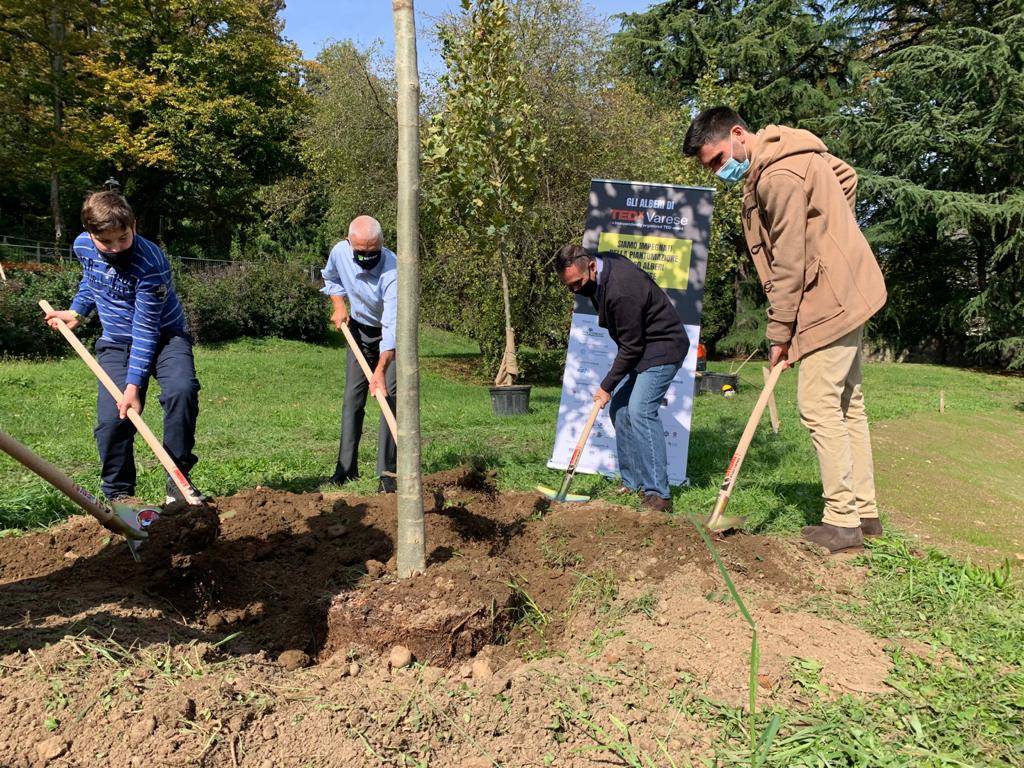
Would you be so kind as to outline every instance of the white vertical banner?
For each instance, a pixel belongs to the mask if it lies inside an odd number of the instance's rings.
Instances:
[[[587,223],[583,246],[595,254],[613,252],[629,258],[647,271],[666,292],[675,307],[689,339],[689,351],[668,391],[660,412],[666,439],[669,482],[674,485],[686,484],[689,439],[694,393],[697,349],[712,206],[712,189],[616,181],[594,180],[591,184]],[[598,326],[598,318],[589,299],[578,297],[572,317],[554,445],[548,467],[565,469],[594,403],[592,399],[618,351],[606,330]],[[599,415],[576,471],[614,476],[618,474],[614,429],[607,408]]]

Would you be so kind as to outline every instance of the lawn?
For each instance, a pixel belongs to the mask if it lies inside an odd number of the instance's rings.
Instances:
[[[884,691],[868,696],[829,690],[814,659],[794,656],[785,697],[767,697],[753,723],[742,708],[725,704],[699,685],[682,678],[669,690],[648,683],[643,632],[657,632],[659,624],[629,624],[641,604],[652,614],[659,597],[670,603],[679,596],[654,582],[640,598],[615,597],[640,585],[612,584],[600,627],[606,639],[636,631],[637,665],[626,692],[649,708],[628,723],[611,717],[598,693],[615,682],[584,665],[580,674],[549,678],[551,706],[543,710],[552,745],[573,732],[593,741],[580,752],[611,764],[639,766],[911,766],[1024,765],[1024,656],[1024,605],[1016,567],[1022,511],[1021,457],[1024,453],[1024,379],[935,366],[872,364],[865,368],[865,389],[872,420],[882,513],[895,527],[977,561],[1008,562],[994,571],[936,551],[922,554],[900,533],[878,540],[862,558],[870,567],[865,581],[838,593],[824,589],[787,606],[761,607],[761,615],[815,616],[882,637],[891,666]],[[195,482],[217,497],[257,485],[296,490],[312,490],[333,467],[342,389],[342,348],[273,340],[249,340],[197,351],[203,394]],[[449,333],[423,330],[422,409],[425,472],[476,460],[498,470],[498,482],[509,490],[557,484],[558,473],[546,469],[560,390],[550,375],[534,388],[531,414],[514,420],[493,417],[473,346]],[[0,363],[0,408],[4,428],[95,490],[98,486],[92,427],[95,387],[81,361],[69,359],[52,363]],[[795,375],[786,373],[777,390],[783,429],[776,437],[763,425],[748,456],[730,510],[747,515],[748,530],[786,534],[819,517],[820,493],[813,450],[795,411]],[[759,364],[744,367],[738,396],[702,396],[695,401],[689,486],[673,492],[677,513],[710,511],[724,469],[761,384]],[[66,502],[11,461],[0,457],[0,529],[50,525],[71,511]],[[650,722],[689,721],[710,729],[713,739],[696,763],[677,751],[644,752],[633,739]],[[163,472],[139,442],[140,496],[156,500],[162,496]],[[365,474],[354,491],[372,492],[377,411],[369,406],[361,459]],[[579,476],[574,489],[607,498],[615,485],[601,478]],[[469,688],[461,723],[478,717],[488,703]],[[49,649],[54,655],[79,653],[74,637]],[[729,601],[728,595],[717,586],[703,597],[711,604]],[[401,711],[383,718],[392,726],[411,711],[404,692]],[[682,626],[678,642],[700,635],[701,627]],[[764,739],[752,754],[750,728]],[[158,406],[146,413],[155,427]]]
[[[903,528],[990,560],[1021,552],[1019,531],[1024,521],[1024,489],[1018,457],[1024,454],[1024,379],[935,366],[872,363],[865,368],[865,392],[874,427],[882,508]],[[337,448],[343,377],[343,348],[269,339],[247,340],[198,350],[196,358],[203,389],[194,481],[205,493],[221,496],[255,485],[309,491],[332,471]],[[433,472],[475,459],[497,469],[503,488],[528,489],[539,483],[557,486],[558,474],[545,468],[553,438],[560,391],[550,367],[532,394],[530,415],[518,418],[497,418],[491,412],[485,377],[475,372],[477,348],[462,338],[429,327],[422,332],[421,405],[424,471]],[[0,363],[0,406],[4,429],[59,466],[87,488],[98,491],[97,462],[92,434],[96,383],[77,357],[53,363]],[[792,531],[819,518],[820,492],[813,451],[796,413],[795,375],[786,373],[779,383],[778,400],[783,427],[777,437],[764,427],[754,440],[729,511],[747,515],[750,531]],[[711,509],[723,471],[762,382],[759,363],[743,367],[738,397],[700,396],[694,410],[689,472],[691,486],[674,491],[676,510],[704,514]],[[72,510],[60,496],[4,456],[0,460],[0,529],[50,524]],[[351,488],[358,493],[375,491],[374,462],[378,410],[370,404],[361,449],[362,478]],[[136,456],[140,469],[139,496],[156,502],[162,498],[164,474],[140,440]],[[573,486],[578,492],[607,497],[614,485],[600,478],[580,475]],[[159,408],[154,399],[146,411],[147,420],[159,434]],[[940,391],[944,393],[945,414],[938,414]],[[712,363],[711,368],[727,370],[730,365]]]

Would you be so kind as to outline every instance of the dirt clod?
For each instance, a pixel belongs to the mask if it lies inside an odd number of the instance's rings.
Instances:
[[[471,673],[474,680],[481,682],[486,681],[492,678],[493,672],[490,663],[487,659],[478,658],[473,661],[471,668]]]
[[[389,657],[389,664],[392,669],[400,669],[406,667],[412,663],[413,659],[413,654],[407,647],[400,645],[396,645],[391,650]]]
[[[309,655],[302,650],[290,649],[279,654],[277,661],[284,668],[292,671],[309,666],[311,662]]]
[[[148,529],[148,538],[140,547],[140,556],[147,569],[186,568],[192,564],[191,557],[208,549],[217,539],[220,528],[220,520],[216,508],[209,504],[198,505],[174,504],[166,507]]]
[[[156,731],[157,724],[154,716],[144,717],[131,727],[128,733],[128,743],[133,746],[138,746]]]
[[[36,753],[39,760],[45,764],[62,756],[67,753],[70,747],[70,742],[61,736],[53,736],[36,744]]]

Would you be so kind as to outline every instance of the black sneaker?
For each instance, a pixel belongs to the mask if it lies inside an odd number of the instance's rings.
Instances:
[[[397,492],[397,479],[393,476],[383,475],[379,480],[378,493],[382,493],[389,494]]]
[[[166,492],[165,505],[181,503],[187,503],[186,498],[172,478],[169,475],[166,481]],[[193,490],[199,498],[200,501],[205,501],[208,497],[192,485]]]

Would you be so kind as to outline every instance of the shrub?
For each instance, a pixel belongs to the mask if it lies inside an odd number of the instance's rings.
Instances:
[[[203,343],[215,343],[245,336],[262,337],[269,336],[317,342],[325,340],[327,333],[327,313],[323,298],[306,269],[294,264],[269,262],[249,265],[233,265],[223,268],[181,274],[177,281],[191,331],[196,340]]]
[[[42,311],[38,305],[38,300],[45,299],[58,309],[67,308],[76,291],[81,271],[69,265],[38,272],[17,271],[9,270],[8,280],[0,283],[0,356],[35,358],[61,356],[70,352],[70,347],[60,334],[52,331],[44,325]],[[85,343],[89,343],[99,335],[98,323],[92,322],[81,328],[78,333]]]
[[[317,342],[326,340],[328,314],[324,300],[306,269],[294,264],[274,262],[251,265],[235,265],[211,270],[191,271],[176,269],[175,286],[184,306],[190,331],[199,343],[217,343],[246,336],[261,337],[271,336]],[[45,298],[58,308],[66,308],[75,294],[81,274],[80,267],[70,264],[40,273],[18,272],[5,283],[0,283],[0,356],[39,358],[62,356],[71,351],[62,337],[44,327],[37,300]],[[77,332],[87,345],[99,335],[100,324],[94,319]]]

